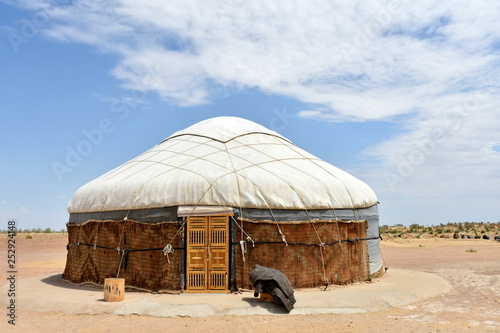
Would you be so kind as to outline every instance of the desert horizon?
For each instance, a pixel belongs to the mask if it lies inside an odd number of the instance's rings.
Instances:
[[[162,318],[147,316],[120,316],[107,314],[97,315],[78,315],[61,312],[44,312],[43,307],[36,311],[18,310],[16,326],[8,325],[5,318],[0,324],[2,329],[7,328],[13,332],[30,330],[36,332],[67,331],[70,326],[73,332],[136,332],[140,331],[157,332],[163,331],[182,332],[218,332],[221,328],[237,332],[259,332],[292,331],[315,332],[319,330],[334,330],[338,332],[365,332],[368,328],[374,332],[398,331],[405,332],[492,332],[500,330],[500,278],[500,243],[492,239],[460,239],[433,237],[416,238],[414,233],[398,234],[382,234],[381,251],[388,275],[395,268],[433,273],[449,281],[452,286],[451,292],[432,298],[423,300],[401,307],[393,307],[380,311],[359,314],[287,315],[255,316],[232,316],[197,318],[180,317]],[[18,234],[16,240],[18,252],[18,279],[50,274],[60,275],[65,267],[67,233],[40,233],[36,234]],[[8,282],[4,269],[0,276],[0,286]],[[1,244],[6,244],[7,235],[0,234]],[[1,255],[6,257],[6,246],[1,246]],[[334,293],[336,288],[349,288],[350,286],[332,286]],[[383,275],[370,283],[383,280]]]

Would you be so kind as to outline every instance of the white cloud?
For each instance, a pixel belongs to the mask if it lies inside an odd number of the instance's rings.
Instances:
[[[257,88],[267,93],[292,97],[311,106],[298,116],[325,121],[367,121],[376,120],[399,121],[404,131],[385,142],[375,144],[365,152],[372,160],[365,177],[381,191],[397,190],[407,194],[429,192],[429,186],[433,187],[432,194],[445,194],[487,189],[492,194],[498,194],[498,150],[500,118],[499,92],[500,4],[494,0],[475,1],[357,1],[258,1],[222,0],[214,2],[181,0],[168,2],[123,0],[107,5],[105,1],[88,0],[54,8],[48,0],[39,2],[52,19],[45,32],[56,39],[89,44],[104,52],[117,55],[119,60],[111,73],[128,89],[156,92],[169,102],[180,105],[196,105],[208,103],[219,97],[244,88]],[[392,174],[400,178],[392,185],[380,175]],[[431,139],[441,134],[443,139]],[[419,159],[419,148],[423,157]]]
[[[334,119],[360,120],[387,119],[419,109],[423,101],[427,104],[463,89],[473,89],[478,86],[477,77],[490,72],[497,53],[492,49],[500,37],[499,8],[495,2],[487,1],[483,4],[454,1],[441,3],[396,1],[361,3],[336,3],[292,1],[279,1],[274,3],[221,0],[214,4],[201,1],[172,1],[166,4],[155,1],[122,1],[107,6],[101,1],[76,2],[73,6],[52,7],[45,3],[45,9],[53,19],[46,33],[61,40],[87,43],[107,52],[117,54],[120,60],[112,72],[127,88],[154,91],[173,103],[184,105],[205,104],[230,89],[256,87],[270,93],[286,95],[320,107]]]

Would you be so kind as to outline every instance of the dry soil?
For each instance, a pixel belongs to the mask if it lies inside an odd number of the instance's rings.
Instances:
[[[16,327],[8,324],[7,309],[0,310],[0,332],[7,332],[176,332],[383,332],[500,332],[500,242],[480,239],[397,239],[382,240],[381,247],[386,267],[429,272],[442,276],[452,284],[453,290],[447,294],[401,307],[361,314],[242,316],[195,318],[178,317],[174,318],[159,318],[144,316],[90,315],[76,315],[59,312],[31,311],[17,310]],[[32,234],[33,239],[27,239],[23,233],[16,236],[16,247],[18,278],[41,275],[62,273],[65,266],[67,234]],[[0,275],[0,285],[6,284],[7,240],[6,235],[0,235],[0,256],[2,260]]]

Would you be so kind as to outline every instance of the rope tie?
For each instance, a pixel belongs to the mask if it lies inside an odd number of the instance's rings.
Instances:
[[[255,247],[255,243],[252,238],[248,235],[247,236],[247,241],[252,243],[252,247]]]
[[[337,219],[336,223],[337,231],[339,238],[340,240],[341,238],[339,226],[339,220]],[[342,243],[339,243],[339,246],[342,247]]]
[[[81,238],[81,234],[83,226],[84,225],[80,224],[79,234],[77,244],[76,242],[77,247],[80,243]]]
[[[123,225],[122,230],[120,236],[118,247],[118,248],[120,247],[123,235],[126,224],[126,220],[125,219]]]
[[[170,262],[168,254],[172,254],[174,253],[174,249],[172,245],[169,243],[162,249],[163,253],[167,258],[168,264],[170,264]]]
[[[282,240],[286,245],[287,246],[288,246],[288,242],[287,242],[284,234],[282,234]]]
[[[254,248],[255,246],[254,242],[251,237],[251,236],[246,233],[242,227],[242,226],[239,225],[236,219],[233,218],[235,217],[231,217],[231,218],[237,227],[240,228],[241,232],[245,235],[247,236],[247,240],[248,242],[252,242],[253,246]],[[242,221],[241,221],[242,223],[244,222]]]
[[[328,279],[328,278],[325,277],[324,279],[325,287],[324,291],[326,291],[326,290],[328,287],[330,283]]]
[[[288,246],[288,242],[286,240],[285,236],[282,232],[280,228],[279,230],[279,234],[280,233],[282,237],[282,241],[287,245],[285,246]]]
[[[117,250],[118,250],[120,254],[120,250],[121,251],[121,255],[119,263],[119,266],[117,271],[116,278],[120,277],[119,276],[120,271],[122,264],[124,256],[125,256],[126,250],[122,249],[120,249],[118,246]]]
[[[322,267],[324,278],[323,280],[325,284],[325,290],[327,289],[329,284],[330,284],[328,279],[327,277],[325,263],[323,252],[324,249],[326,251],[325,245],[327,245],[323,242],[322,242],[321,238],[315,226],[314,221],[310,218],[311,225],[313,228],[317,237],[319,242],[318,244],[320,251]]]
[[[245,256],[246,252],[247,254],[247,248],[246,243],[243,239],[242,241],[241,239],[240,244],[242,255],[242,259],[244,263],[246,261]]]
[[[120,248],[124,231],[126,224],[126,220],[124,220],[124,221],[118,245],[116,249],[117,249],[119,256],[121,251],[121,258],[120,256],[119,266],[117,271],[116,278],[118,278],[122,264],[123,259],[126,251],[125,250]]]
[[[96,226],[96,232],[94,242],[94,247],[93,247],[95,251],[97,248],[97,241],[98,235],[99,223],[97,223]]]
[[[328,279],[326,275],[326,272],[324,258],[323,251],[324,247],[324,243],[321,243],[319,244],[320,250],[321,259],[322,263],[322,267],[324,275],[324,279],[323,280],[325,284],[325,288],[324,290],[325,292],[329,285],[330,284]]]

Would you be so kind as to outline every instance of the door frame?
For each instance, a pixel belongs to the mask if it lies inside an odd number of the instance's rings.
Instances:
[[[232,254],[233,250],[232,241],[232,224],[233,214],[220,214],[216,215],[187,216],[184,231],[185,244],[184,245],[184,259],[185,263],[183,273],[185,279],[184,284],[183,293],[229,293],[232,281]],[[218,237],[220,242],[220,229],[215,231],[212,227],[212,220],[224,218],[225,222],[224,234],[225,240],[223,247],[225,247],[224,258],[225,273],[223,290],[217,287],[213,287],[218,289],[211,289],[211,280],[217,273],[212,271],[213,267],[220,271],[221,263],[217,264],[213,263],[221,257],[211,257],[212,248],[217,247],[217,243],[211,242]],[[191,223],[190,219],[195,220],[199,220],[200,218],[205,219],[205,234],[201,236],[194,230],[190,230]],[[195,268],[195,270],[203,274],[193,278],[198,279],[194,284],[200,283],[200,279],[204,279],[204,288],[195,285],[191,287],[190,274],[200,274],[195,272],[190,272],[190,268]],[[203,241],[203,243],[191,243],[191,238],[197,238],[198,241]],[[200,269],[201,261],[205,261],[203,270]],[[201,224],[197,228],[201,231]],[[192,252],[195,256],[193,261]],[[215,226],[218,223],[214,222]]]

